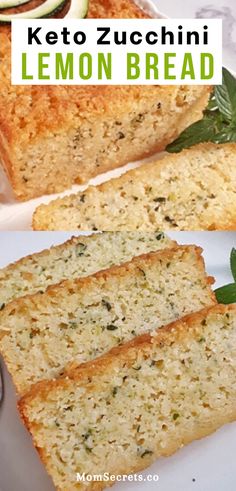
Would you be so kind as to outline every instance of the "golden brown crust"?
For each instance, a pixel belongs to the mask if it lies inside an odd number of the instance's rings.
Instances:
[[[35,138],[39,139],[52,133],[56,130],[73,126],[73,118],[79,116],[82,121],[90,111],[95,117],[105,111],[115,109],[117,102],[122,101],[127,97],[131,100],[141,97],[140,87],[100,86],[88,86],[84,87],[70,86],[10,86],[10,53],[11,45],[9,28],[0,26],[1,81],[0,104],[0,131],[2,135],[1,142],[2,147],[6,153],[7,144],[18,145],[19,139],[23,145]],[[136,6],[132,0],[96,0],[90,3],[89,18],[121,18],[146,18],[146,14]],[[143,91],[142,97],[147,97],[154,88],[150,87]],[[26,10],[24,6],[13,10]],[[19,132],[16,139],[15,129],[18,128]],[[168,87],[167,91],[172,89]]]
[[[135,257],[131,260],[121,265],[116,265],[101,271],[99,271],[89,276],[70,280],[65,280],[55,285],[48,286],[44,293],[44,299],[46,294],[49,297],[55,297],[59,294],[64,295],[66,288],[68,292],[78,289],[88,289],[95,282],[105,281],[109,277],[122,277],[126,275],[127,271],[136,270],[143,261],[150,265],[158,260],[158,258],[165,260],[172,257],[177,252],[187,253],[192,250],[197,256],[199,265],[203,271],[206,268],[202,254],[202,248],[194,245],[180,246],[177,245],[172,248],[169,248],[158,251],[140,255]],[[37,299],[42,300],[42,293],[36,293],[34,294],[28,294],[10,302],[6,306],[2,312],[0,312],[0,317],[7,315],[13,310],[15,306],[23,308],[28,298],[37,303]],[[207,275],[207,283],[211,286],[215,281],[213,277]],[[0,339],[7,333],[0,328]],[[215,296],[213,291],[211,291],[212,302],[215,302]]]
[[[10,63],[11,41],[10,30],[8,26],[0,26],[0,56],[1,60],[0,69],[0,151],[5,172],[15,188],[18,184],[14,171],[14,161],[19,144],[24,148],[35,139],[39,140],[52,134],[56,130],[60,132],[62,127],[67,128],[73,126],[73,119],[79,115],[82,120],[90,110],[96,116],[114,105],[115,100],[120,100],[127,94],[136,97],[139,92],[138,88],[133,91],[131,87],[123,88],[119,87],[95,86],[80,87],[68,86],[12,86],[10,79]],[[90,5],[88,18],[120,18],[121,14],[123,18],[145,18],[149,17],[131,0],[94,0]],[[24,6],[12,9],[12,13],[32,8],[43,1],[32,0],[29,7]],[[56,17],[63,17],[65,11],[61,11]],[[16,139],[16,127],[18,133]]]

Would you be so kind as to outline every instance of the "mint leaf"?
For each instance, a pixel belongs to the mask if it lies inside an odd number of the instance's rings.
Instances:
[[[236,80],[225,67],[223,70],[223,82],[221,86],[216,86],[211,96],[207,107],[203,113],[203,118],[190,126],[181,133],[178,138],[168,145],[167,144],[166,150],[171,153],[174,152],[180,152],[183,148],[188,148],[199,143],[208,142],[221,143],[236,142]]]
[[[170,153],[174,152],[179,153],[182,149],[191,147],[193,145],[204,142],[207,140],[211,140],[215,136],[214,129],[213,125],[214,123],[212,119],[207,117],[193,124],[186,129],[181,134],[175,141],[168,145],[167,144],[166,150]]]
[[[232,283],[221,287],[215,290],[215,292],[216,298],[219,303],[225,304],[229,304],[236,303],[236,249],[232,248],[230,256],[230,265],[232,274],[235,281],[235,283]]]
[[[235,282],[236,282],[236,250],[234,247],[231,252],[230,259],[230,265],[232,274]]]
[[[236,303],[236,283],[232,283],[219,288],[215,290],[215,293],[217,301],[222,304],[229,304]]]
[[[213,91],[209,100],[208,105],[205,112],[208,111],[213,111],[218,110],[218,104],[217,104],[215,96],[214,91]]]
[[[212,142],[217,143],[223,143],[232,142],[236,142],[236,127],[232,129],[230,128],[226,128],[224,131],[222,128],[222,131],[216,134],[211,140]]]
[[[215,86],[215,92],[214,92],[217,105],[221,113],[224,117],[226,121],[230,123],[232,122],[236,123],[236,80],[226,68],[223,68],[223,81],[222,85]]]

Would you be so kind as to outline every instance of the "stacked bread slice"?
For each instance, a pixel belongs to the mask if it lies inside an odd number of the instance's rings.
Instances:
[[[129,474],[143,469],[159,456],[168,455],[192,440],[210,433],[224,423],[235,419],[236,386],[235,371],[236,308],[217,305],[211,286],[213,279],[207,276],[200,248],[195,246],[180,246],[159,233],[134,233],[111,233],[75,238],[66,244],[27,258],[3,271],[8,285],[8,298],[0,313],[0,349],[20,396],[19,407],[23,420],[31,433],[35,444],[58,490],[101,489],[112,483],[108,480],[97,483],[77,482],[77,475]],[[29,274],[22,290],[16,288],[15,299],[13,285],[26,270]],[[42,269],[47,279],[45,283],[36,278],[36,272]],[[77,248],[88,255],[73,256]],[[107,249],[107,269],[99,270],[106,267],[105,253]]]
[[[111,233],[107,232],[85,236],[74,237],[62,244],[24,258],[8,266],[0,271],[0,309],[3,309],[5,304],[12,300],[25,295],[45,291],[48,286],[58,283],[64,280],[69,279],[87,276],[101,270],[106,269],[114,265],[129,261],[135,256],[175,246],[176,242],[170,239],[164,234],[160,232],[155,233],[123,232]]]
[[[169,455],[191,441],[208,435],[224,424],[236,420],[236,307],[215,306],[191,315],[153,333],[144,335],[104,356],[98,360],[84,365],[69,372],[65,378],[36,385],[19,403],[19,408],[26,425],[32,434],[36,446],[58,490],[99,490],[115,482],[90,482],[81,476],[125,475],[138,472],[152,463],[156,458]]]
[[[25,392],[31,385],[40,380],[59,376],[70,362],[81,363],[92,359],[146,331],[150,331],[189,313],[211,304],[215,301],[210,285],[212,280],[206,276],[200,249],[194,246],[180,246],[170,249],[151,253],[135,258],[129,263],[100,272],[85,278],[66,280],[58,285],[53,285],[44,292],[26,296],[10,303],[2,310],[0,318],[0,348],[19,393]]]

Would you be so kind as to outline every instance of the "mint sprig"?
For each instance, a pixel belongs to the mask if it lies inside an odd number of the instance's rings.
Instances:
[[[234,128],[236,125],[236,80],[229,71],[225,68],[223,68],[222,80],[222,84],[215,87],[214,95],[215,95],[216,102],[220,112],[224,118],[229,124],[234,123]]]
[[[233,276],[234,282],[227,285],[221,287],[215,290],[215,293],[217,301],[222,304],[229,304],[236,303],[236,249],[234,248],[233,248],[230,255],[230,263],[231,271]]]
[[[236,282],[236,250],[234,247],[231,252],[230,259],[230,265],[232,274],[235,282]]]
[[[207,107],[203,113],[203,118],[190,126],[182,132],[178,138],[168,145],[167,144],[166,150],[171,153],[177,153],[184,149],[196,144],[206,142],[222,143],[231,142],[236,142],[236,80],[226,68],[223,68],[223,73],[222,84],[215,87],[212,93]]]

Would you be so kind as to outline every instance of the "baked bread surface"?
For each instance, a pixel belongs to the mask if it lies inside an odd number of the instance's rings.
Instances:
[[[37,208],[33,218],[33,229],[38,230],[89,230],[93,229],[108,230],[137,230],[141,231],[170,230],[235,230],[236,222],[236,144],[232,143],[220,144],[206,143],[191,147],[177,154],[168,154],[163,159],[141,165],[141,167],[128,171],[122,176],[95,187],[91,186],[82,193],[55,200],[47,205],[42,205]]]
[[[45,292],[26,296],[9,303],[0,313],[0,350],[19,393],[25,392],[31,385],[40,380],[59,376],[69,363],[81,363],[92,359],[148,330],[156,328],[180,317],[215,303],[215,297],[210,286],[214,280],[206,275],[201,249],[194,246],[181,246],[140,256],[121,266],[116,266],[85,278],[63,281],[59,285],[51,286]]]
[[[32,294],[45,291],[48,286],[58,283],[66,279],[71,279],[81,277],[88,276],[100,270],[106,269],[116,264],[120,264],[129,261],[134,257],[146,253],[176,246],[176,242],[171,240],[164,234],[160,232],[155,233],[125,232],[105,232],[88,236],[74,237],[62,244],[24,258],[0,270],[0,310],[2,310],[8,302],[28,294]]]
[[[57,489],[61,491],[86,490],[101,490],[113,482],[96,482],[88,483],[76,482],[76,474],[102,475],[106,473],[120,475],[138,472],[147,467],[157,458],[170,455],[190,442],[210,434],[224,424],[236,419],[236,307],[218,305],[191,315],[159,330],[154,335],[146,334],[96,360],[71,371],[63,379],[37,384],[18,404],[23,419],[33,437],[34,443]]]

